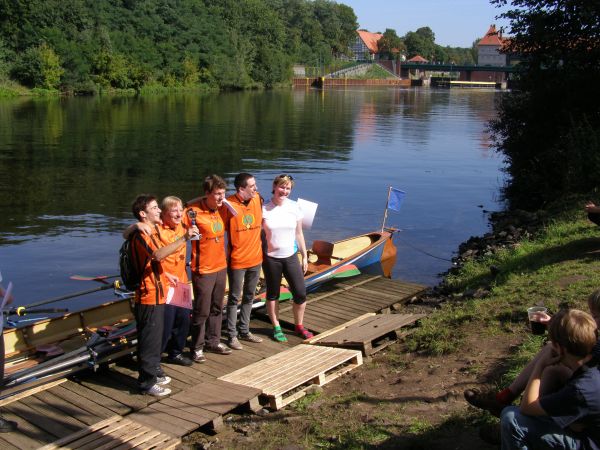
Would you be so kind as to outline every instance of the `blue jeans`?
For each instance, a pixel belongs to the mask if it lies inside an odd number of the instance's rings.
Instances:
[[[239,328],[241,334],[246,335],[250,332],[249,325],[253,302],[256,294],[256,288],[260,275],[261,263],[253,267],[242,269],[234,269],[228,268],[229,291],[227,305],[227,330],[230,339],[237,337],[236,323],[237,321],[237,307],[241,296],[240,317],[240,323]]]
[[[518,407],[514,406],[510,406],[503,409],[501,416],[501,426],[502,450],[523,449],[562,449],[575,450],[581,447],[581,440],[568,430],[560,428],[549,416],[529,416],[521,413]]]

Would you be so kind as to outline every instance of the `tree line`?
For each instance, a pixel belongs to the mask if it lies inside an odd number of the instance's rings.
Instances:
[[[173,86],[204,85],[223,89],[259,86],[270,87],[290,79],[292,62],[310,63],[317,58],[331,59],[346,52],[349,45],[354,39],[357,26],[356,16],[350,7],[327,0],[164,0],[0,0],[0,79],[12,79],[28,87],[69,90],[77,92],[96,92],[99,88],[138,89],[148,85]]]
[[[491,125],[496,147],[504,155],[509,179],[504,191],[510,206],[531,209],[541,208],[549,201],[574,193],[591,193],[592,199],[598,204],[598,177],[600,170],[600,59],[600,2],[571,0],[491,0],[494,5],[505,6],[510,3],[509,9],[500,16],[509,20],[511,38],[507,50],[522,55],[523,62],[518,81],[520,88],[503,96],[498,106],[498,117]]]
[[[378,42],[378,50],[382,58],[389,59],[398,59],[403,55],[409,58],[419,55],[432,62],[450,63],[470,65],[476,64],[477,60],[477,44],[478,40],[475,40],[470,48],[443,46],[435,43],[435,34],[428,26],[419,28],[415,31],[409,31],[403,37],[398,36],[396,30],[387,28]]]
[[[202,86],[218,89],[241,89],[257,87],[271,87],[290,81],[292,64],[297,63],[309,66],[326,66],[339,57],[349,56],[351,43],[356,39],[357,17],[351,7],[329,0],[85,0],[0,0],[0,83],[15,81],[27,87],[81,93],[90,93],[114,89],[132,89],[138,91],[143,88]],[[382,41],[397,48],[427,55],[435,55],[436,60],[465,59],[470,50],[445,48],[434,44],[434,35],[428,26],[407,34],[399,47],[394,39],[395,31],[387,30]],[[462,54],[455,57],[445,56],[453,52]]]

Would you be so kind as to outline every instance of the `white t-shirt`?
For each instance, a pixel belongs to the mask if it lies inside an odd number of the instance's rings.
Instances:
[[[277,206],[271,201],[263,205],[263,227],[265,231],[268,245],[267,254],[272,257],[279,258],[287,258],[295,253],[295,242],[297,222],[303,218],[303,214],[296,201],[285,198],[281,206]]]

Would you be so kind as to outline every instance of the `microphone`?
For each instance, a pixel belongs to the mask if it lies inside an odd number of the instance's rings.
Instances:
[[[197,213],[191,209],[187,211],[187,214],[191,222],[192,227],[193,226],[196,226],[196,217]],[[189,240],[198,240],[200,239],[200,235],[195,235]]]

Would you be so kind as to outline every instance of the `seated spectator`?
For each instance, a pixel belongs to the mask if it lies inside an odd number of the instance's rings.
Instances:
[[[505,406],[511,405],[523,392],[534,368],[538,360],[546,354],[552,351],[552,345],[549,343],[543,347],[514,380],[509,386],[499,391],[480,391],[476,389],[469,389],[465,390],[464,395],[465,399],[473,406],[485,410],[498,417]],[[550,393],[563,386],[572,375],[572,371],[567,367],[563,365],[555,365],[546,369],[542,377],[541,390],[543,394]],[[588,306],[592,316],[596,321],[598,327],[600,325],[600,288],[591,294],[588,299]],[[594,348],[593,352],[596,358],[600,360],[600,341]],[[548,323],[550,320],[550,316],[548,316],[541,322]]]
[[[537,361],[531,373],[519,407],[513,406],[506,407],[501,413],[501,440],[503,449],[551,448],[560,449],[597,449],[600,445],[600,372],[592,351],[597,342],[597,326],[591,315],[579,310],[562,310],[552,318],[549,327],[549,334],[552,344],[552,351],[546,351]],[[556,392],[544,395],[541,391],[541,381],[544,370],[559,363],[572,370],[573,374],[566,384]]]
[[[584,209],[587,213],[588,215],[588,219],[597,225],[600,225],[600,206],[595,205],[594,203],[590,201],[585,205]]]

